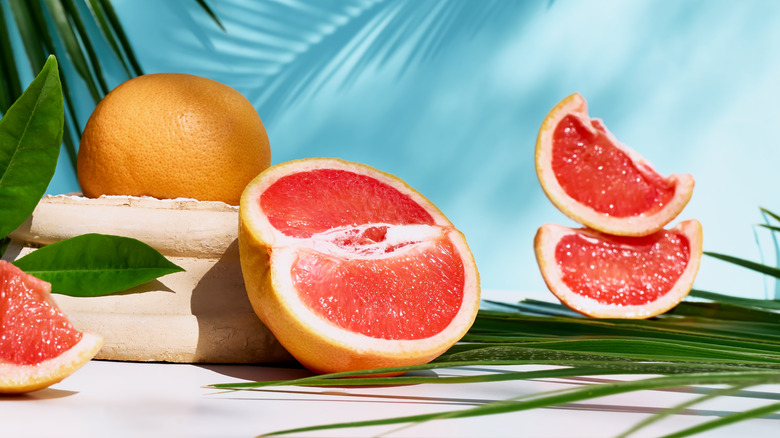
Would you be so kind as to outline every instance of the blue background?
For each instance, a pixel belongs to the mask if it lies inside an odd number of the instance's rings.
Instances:
[[[692,173],[697,181],[693,198],[678,219],[698,218],[705,229],[704,249],[774,264],[775,248],[769,232],[755,225],[764,221],[758,206],[780,213],[778,128],[780,121],[780,2],[769,0],[632,0],[481,1],[477,0],[346,0],[210,1],[226,28],[224,33],[193,1],[113,0],[145,72],[185,72],[213,78],[236,88],[254,103],[268,130],[275,163],[303,157],[330,156],[363,162],[399,176],[432,200],[466,235],[478,263],[484,288],[547,293],[534,259],[532,240],[538,226],[546,222],[574,225],[551,205],[539,187],[532,160],[537,129],[548,110],[566,95],[578,90],[587,99],[591,116],[601,118],[618,138],[651,161],[660,173]],[[705,256],[696,283],[696,288],[758,298],[774,296],[774,284],[758,275]],[[48,193],[78,191],[74,174],[63,156]],[[107,66],[115,86],[127,78],[120,69]],[[85,121],[93,106],[82,105]]]

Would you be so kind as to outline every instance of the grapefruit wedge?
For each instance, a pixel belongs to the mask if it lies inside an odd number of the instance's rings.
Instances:
[[[473,322],[479,305],[480,290],[477,268],[464,236],[430,201],[396,177],[365,165],[330,158],[313,158],[279,164],[263,172],[248,185],[241,198],[239,213],[239,247],[242,270],[251,304],[257,314],[282,344],[299,362],[317,374],[428,363],[462,338]]]
[[[553,224],[546,224],[539,228],[534,240],[537,261],[547,286],[562,303],[574,310],[591,317],[610,318],[644,319],[666,312],[680,302],[691,290],[699,265],[702,253],[702,229],[699,222],[693,219],[681,222],[672,229],[658,231],[650,235],[638,237],[613,236],[585,228],[575,229]]]
[[[0,259],[0,393],[7,394],[23,393],[45,388],[66,378],[95,356],[103,341],[102,337],[89,333],[81,333],[75,329],[50,297],[50,284],[25,273],[10,263]]]
[[[538,133],[535,154],[537,176],[546,195],[558,209],[574,220],[590,228],[610,234],[628,236],[644,236],[660,230],[680,213],[690,199],[694,185],[693,177],[687,174],[664,176],[655,171],[651,163],[616,139],[599,119],[589,119],[586,102],[580,94],[575,93],[562,100],[547,114]]]

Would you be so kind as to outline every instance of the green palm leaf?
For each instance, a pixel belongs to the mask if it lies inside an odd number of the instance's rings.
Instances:
[[[87,102],[96,105],[111,88],[104,73],[105,63],[118,63],[130,78],[143,73],[119,18],[109,0],[8,0],[12,15],[7,17],[0,7],[0,93],[0,115],[22,94],[21,79],[28,71],[40,71],[49,54],[55,54],[63,66],[61,76],[66,113],[64,144],[74,170],[76,166],[77,146],[83,126],[76,109],[86,97],[75,91],[83,87],[88,91]],[[15,24],[17,33],[24,47],[24,55],[13,53],[11,21]],[[113,59],[98,54],[98,41],[105,41],[112,51]],[[204,0],[196,0],[202,9],[221,26],[221,22]],[[24,56],[28,60],[29,70],[16,61]],[[89,31],[88,22],[98,29],[98,33]],[[76,75],[68,73],[72,70]]]

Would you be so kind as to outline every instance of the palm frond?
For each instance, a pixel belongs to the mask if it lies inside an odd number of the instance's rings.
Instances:
[[[107,63],[117,63],[125,72],[129,78],[144,73],[110,0],[9,0],[11,14],[7,17],[4,10],[0,8],[0,91],[0,114],[4,114],[7,109],[22,93],[21,78],[32,71],[40,71],[49,54],[57,56],[61,64],[61,79],[65,103],[66,119],[63,143],[75,172],[76,166],[77,147],[83,126],[77,108],[87,105],[95,105],[112,89],[104,72]],[[221,26],[220,21],[205,1],[197,0],[203,11]],[[19,37],[24,48],[24,54],[14,54],[12,40]],[[104,56],[98,47],[104,44],[109,47],[113,58]],[[19,63],[19,58],[26,58],[30,68]]]
[[[294,2],[254,2],[239,4],[220,4],[227,31],[213,36],[214,44],[222,48],[215,56],[223,62],[204,66],[204,75],[228,77],[259,110],[264,121],[271,121],[281,115],[282,111],[302,102],[329,87],[336,89],[352,87],[369,69],[390,67],[401,77],[413,66],[432,62],[459,43],[473,38],[497,17],[516,19],[532,15],[521,13],[535,6],[532,2],[449,0],[302,0]],[[247,66],[239,70],[234,66]]]

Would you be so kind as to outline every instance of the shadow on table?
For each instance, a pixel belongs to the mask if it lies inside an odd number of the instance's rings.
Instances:
[[[77,394],[79,391],[72,391],[47,388],[22,394],[0,394],[0,402],[7,401],[33,401],[53,399],[63,398]]]

